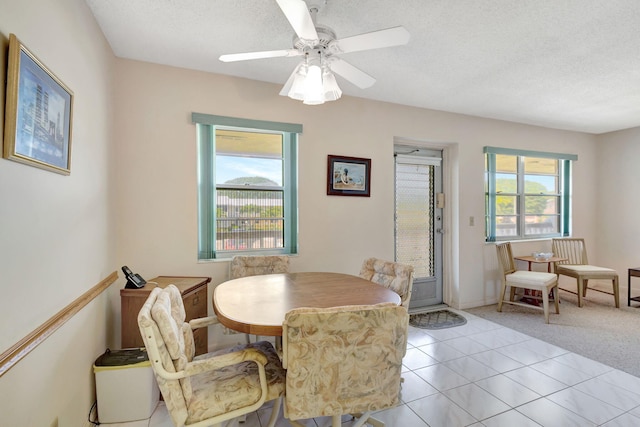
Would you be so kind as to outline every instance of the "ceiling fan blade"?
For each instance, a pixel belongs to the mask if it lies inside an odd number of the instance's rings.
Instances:
[[[371,76],[345,61],[339,58],[334,57],[329,65],[331,70],[345,79],[362,89],[370,87],[377,81]]]
[[[318,40],[318,35],[307,4],[301,0],[276,0],[298,37],[304,40]]]
[[[409,32],[401,26],[391,28],[358,35],[337,40],[332,43],[333,47],[340,53],[345,53],[373,49],[402,45],[408,43],[410,36]]]
[[[295,49],[287,49],[285,50],[266,51],[245,53],[229,54],[221,55],[219,58],[220,61],[225,62],[231,62],[248,60],[269,58],[282,57],[289,57],[298,56],[303,53]]]

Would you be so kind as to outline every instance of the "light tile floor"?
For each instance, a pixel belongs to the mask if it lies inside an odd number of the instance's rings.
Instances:
[[[461,426],[514,427],[542,426],[547,427],[588,426],[625,427],[640,426],[640,378],[631,375],[462,311],[456,311],[467,319],[466,325],[440,330],[427,330],[410,327],[408,350],[403,362],[404,368],[400,406],[376,413],[376,418],[385,422],[387,427],[452,427]],[[266,427],[271,408],[264,408],[248,416],[244,427]],[[330,418],[318,418],[305,421],[308,427],[330,427]],[[290,423],[281,416],[276,427],[289,427]],[[351,422],[345,417],[343,427],[351,426]],[[228,427],[239,425],[234,421]]]

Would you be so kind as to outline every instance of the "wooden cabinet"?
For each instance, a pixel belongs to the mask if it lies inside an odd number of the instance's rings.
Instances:
[[[158,286],[163,288],[173,283],[180,291],[184,303],[187,321],[196,318],[206,317],[208,310],[207,284],[211,281],[211,277],[190,277],[168,276],[159,276],[149,280],[143,288],[137,289],[120,289],[121,303],[121,344],[122,348],[144,347],[137,322],[138,314],[152,290]],[[196,355],[206,353],[208,349],[208,333],[207,328],[201,328],[194,331],[194,336]]]

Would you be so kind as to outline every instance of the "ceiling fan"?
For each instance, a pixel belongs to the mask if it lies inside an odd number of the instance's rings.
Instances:
[[[376,79],[340,58],[340,54],[407,44],[410,36],[407,30],[401,26],[371,32],[336,40],[336,34],[330,27],[316,24],[316,16],[321,7],[314,4],[309,6],[302,0],[276,0],[278,4],[296,33],[293,42],[293,48],[280,50],[243,53],[221,55],[219,59],[224,62],[230,62],[268,58],[304,56],[303,60],[293,71],[279,94],[303,101],[306,104],[320,104],[340,98],[342,92],[338,86],[333,73],[337,74],[362,89],[372,86]]]

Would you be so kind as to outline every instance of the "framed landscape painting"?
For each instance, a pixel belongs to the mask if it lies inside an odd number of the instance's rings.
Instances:
[[[327,195],[354,196],[359,196],[370,197],[371,159],[331,155],[328,154]]]
[[[33,54],[20,42],[14,34],[10,34],[9,45],[4,142],[3,157],[12,160],[65,175],[70,175],[72,115],[73,107],[73,92],[59,79]]]

